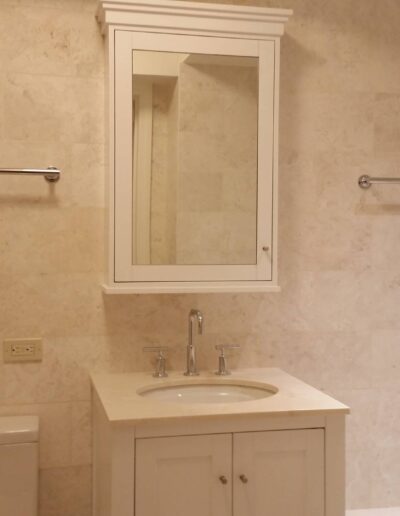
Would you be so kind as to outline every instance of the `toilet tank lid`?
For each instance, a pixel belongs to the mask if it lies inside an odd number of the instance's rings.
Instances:
[[[0,444],[7,444],[38,442],[39,420],[38,416],[8,416],[6,417],[0,417]]]

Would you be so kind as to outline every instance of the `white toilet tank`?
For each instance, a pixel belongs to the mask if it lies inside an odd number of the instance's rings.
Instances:
[[[37,416],[17,416],[13,417],[0,417],[0,516],[37,516],[38,496],[38,443],[39,421]]]

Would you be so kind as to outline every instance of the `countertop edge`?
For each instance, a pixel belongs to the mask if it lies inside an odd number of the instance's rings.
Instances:
[[[139,414],[136,418],[130,409],[125,417],[117,413],[113,416],[112,397],[117,396],[114,390],[101,384],[104,379],[114,376],[127,378],[132,377],[134,382],[139,378],[141,383],[151,381],[147,376],[147,372],[131,373],[118,373],[94,372],[90,374],[91,387],[100,403],[109,424],[113,426],[174,424],[180,421],[184,422],[195,421],[210,421],[214,422],[228,418],[235,418],[240,419],[244,417],[257,418],[267,417],[271,418],[305,416],[315,416],[346,415],[350,413],[350,408],[327,394],[279,368],[255,368],[235,371],[231,379],[242,379],[249,378],[254,381],[256,377],[267,375],[277,376],[290,384],[292,388],[297,385],[313,398],[313,393],[318,393],[328,406],[324,406],[318,407],[318,399],[315,407],[308,407],[300,397],[303,407],[298,408],[286,407],[273,407],[269,410],[265,407],[259,410],[249,407],[243,407],[243,412],[238,411],[237,403],[231,412],[224,407],[226,412],[218,413],[212,412],[192,413],[190,408],[187,414],[182,413],[181,404],[179,412],[174,412],[178,405],[172,404],[165,409],[170,409],[170,413],[160,414],[155,410],[153,414]],[[293,402],[290,395],[285,401]],[[205,371],[205,378],[209,377],[210,373]],[[140,413],[140,404],[137,409]],[[131,403],[135,403],[133,398]]]
[[[278,411],[250,413],[239,414],[241,413],[219,414],[181,415],[178,416],[154,417],[130,419],[115,418],[109,417],[106,411],[105,411],[109,424],[113,426],[122,426],[129,425],[171,423],[171,424],[176,423],[179,421],[184,421],[186,422],[198,420],[211,420],[214,422],[219,419],[253,417],[269,417],[273,418],[286,417],[309,416],[350,415],[350,408],[347,407],[342,409],[337,408],[333,409],[299,410],[278,412]]]

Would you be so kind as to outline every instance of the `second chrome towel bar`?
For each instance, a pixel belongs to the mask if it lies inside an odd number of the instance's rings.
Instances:
[[[45,180],[51,183],[57,182],[60,178],[61,170],[55,167],[49,167],[46,169],[37,169],[31,168],[33,169],[4,168],[0,168],[0,174],[25,175],[44,176]]]
[[[359,177],[358,182],[360,188],[367,189],[373,184],[400,184],[400,178],[398,178],[392,177],[394,178],[383,177],[377,178],[379,177],[371,177],[367,175],[363,175]]]

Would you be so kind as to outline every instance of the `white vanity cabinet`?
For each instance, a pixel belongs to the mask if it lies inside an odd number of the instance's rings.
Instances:
[[[278,369],[271,368],[236,371],[228,378],[216,380],[214,373],[203,373],[194,380],[183,377],[182,372],[170,372],[168,378],[153,378],[150,373],[92,374],[93,399],[93,516],[345,516],[345,417],[349,410],[345,405]],[[188,384],[222,384],[255,386],[273,389],[273,395],[251,401],[214,403],[185,403],[161,401],[142,395],[152,389],[161,389]]]
[[[303,430],[252,432],[228,434],[137,439],[136,447],[135,516],[200,516],[323,516],[325,501],[324,486],[324,431],[320,429]]]
[[[182,292],[279,291],[277,276],[278,134],[280,41],[291,10],[167,0],[139,2],[128,0],[99,0],[98,19],[104,33],[107,51],[108,133],[107,196],[108,270],[104,290],[108,294]]]

